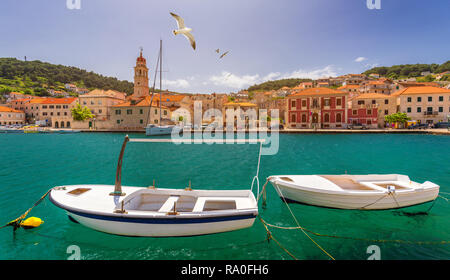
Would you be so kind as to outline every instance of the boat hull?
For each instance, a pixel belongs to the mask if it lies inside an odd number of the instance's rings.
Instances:
[[[286,183],[281,180],[270,180],[280,198],[288,202],[296,202],[309,205],[331,208],[343,209],[378,210],[402,208],[426,203],[436,199],[439,192],[439,187],[435,188],[427,188],[415,191],[390,193],[384,192],[347,192],[319,191],[316,189],[305,186],[298,185],[296,186]]]
[[[147,127],[146,128],[146,135],[149,136],[167,135],[171,135],[172,132],[174,128],[174,126],[149,126]]]
[[[230,217],[224,217],[221,219],[212,219],[208,220],[196,219],[183,220],[177,221],[173,219],[142,219],[138,221],[115,219],[111,219],[111,217],[89,215],[67,211],[68,215],[77,222],[85,226],[101,232],[117,235],[139,237],[180,237],[212,234],[237,230],[247,228],[252,226],[255,219],[255,215],[250,215]]]

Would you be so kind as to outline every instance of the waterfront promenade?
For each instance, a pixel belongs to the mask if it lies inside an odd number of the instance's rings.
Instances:
[[[297,129],[285,128],[287,129],[273,130],[283,134],[315,134],[313,133],[322,134],[381,134],[385,133],[398,134],[425,134],[446,135],[450,135],[450,130],[446,129]],[[127,130],[101,129],[93,130],[85,129],[80,132],[99,132],[136,133],[145,133],[144,130],[135,129]],[[202,132],[201,130],[192,130],[191,133]],[[233,133],[237,133],[236,129]],[[221,132],[226,133],[226,130]],[[258,132],[256,131],[249,131],[252,132]],[[245,132],[249,132],[248,130]]]

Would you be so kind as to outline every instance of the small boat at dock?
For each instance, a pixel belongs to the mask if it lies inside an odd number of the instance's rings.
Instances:
[[[287,202],[297,202],[305,204],[332,208],[347,209],[375,210],[401,208],[420,204],[432,201],[436,199],[439,193],[439,186],[431,182],[427,181],[421,184],[416,182],[411,181],[409,177],[405,175],[393,174],[381,175],[375,174],[373,175],[292,175],[270,176],[269,180],[274,187],[280,197]]]

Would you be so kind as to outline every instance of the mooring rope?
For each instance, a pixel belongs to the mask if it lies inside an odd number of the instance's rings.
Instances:
[[[5,227],[8,226],[12,226],[14,227],[14,231],[18,228],[19,228],[22,221],[29,213],[32,209],[42,202],[45,197],[49,194],[52,189],[49,189],[38,201],[34,203],[35,204],[19,217],[11,221],[5,225],[0,227],[0,229]]]
[[[298,227],[315,245],[330,258],[333,260],[335,260],[335,258],[322,247],[303,230],[303,227],[301,227],[297,219],[290,208],[286,200],[284,199],[282,199],[292,216]],[[266,178],[266,182],[263,188],[265,189],[265,188],[271,177]],[[281,194],[281,192],[276,184],[274,186],[277,188],[279,193]],[[263,221],[261,217],[260,219],[262,221]]]
[[[269,227],[287,230],[301,230],[313,243],[333,260],[335,259],[326,251],[305,232],[307,232],[316,236],[320,237],[324,237],[342,239],[364,241],[368,242],[381,243],[398,243],[402,244],[425,245],[437,245],[450,244],[450,241],[443,240],[441,241],[414,241],[395,239],[397,240],[379,239],[374,239],[354,237],[333,235],[325,234],[318,233],[308,229],[301,226],[293,213],[286,200],[282,198],[283,203],[284,202],[297,225],[298,226],[292,227],[287,227],[274,225],[267,222],[260,216],[258,216],[260,220],[266,229],[268,236],[273,236],[273,235],[268,228]],[[392,195],[398,207],[399,204],[395,197],[393,192],[390,192],[382,197],[376,200],[376,201],[358,209],[362,209],[376,203],[387,196]],[[257,201],[259,201],[261,195],[265,194],[267,185],[271,177],[268,177],[263,187],[260,195],[258,196]],[[449,202],[449,199],[440,195],[438,196],[442,198]],[[281,194],[280,189],[275,185],[278,190],[279,194]],[[286,249],[285,251],[292,256]],[[434,205],[434,201],[432,206]]]
[[[287,227],[274,225],[267,222],[261,218],[260,218],[264,224],[265,223],[268,227],[271,227],[286,230],[291,230],[302,229],[316,236],[325,237],[343,239],[348,239],[361,241],[365,241],[379,243],[400,243],[404,244],[423,245],[433,245],[450,244],[450,241],[419,241],[397,240],[374,239],[372,239],[353,237],[340,236],[336,235],[321,234],[305,228],[301,227]]]

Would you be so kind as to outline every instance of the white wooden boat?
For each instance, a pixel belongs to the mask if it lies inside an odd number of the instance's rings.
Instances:
[[[258,213],[255,197],[250,190],[193,190],[135,187],[122,187],[122,191],[127,195],[121,196],[110,195],[114,190],[115,186],[101,185],[73,185],[54,188],[49,195],[50,200],[57,206],[65,210],[71,219],[85,226],[99,231],[117,235],[132,236],[166,237],[173,236],[193,236],[231,231],[251,227]]]
[[[435,200],[439,192],[439,186],[431,182],[427,181],[422,184],[411,181],[408,176],[395,174],[381,175],[294,175],[272,176],[268,178],[280,197],[286,201],[298,202],[305,204],[332,208],[349,209],[389,209],[407,207]]]
[[[145,236],[158,237],[202,235],[237,230],[252,226],[258,213],[258,205],[252,190],[192,190],[190,186],[185,189],[173,189],[157,188],[153,185],[149,187],[121,187],[121,173],[122,159],[127,142],[169,142],[171,139],[130,139],[126,136],[120,154],[117,169],[115,185],[83,185],[61,186],[53,188],[49,194],[50,201],[58,207],[64,209],[72,220],[92,229],[112,234],[128,236]]]

